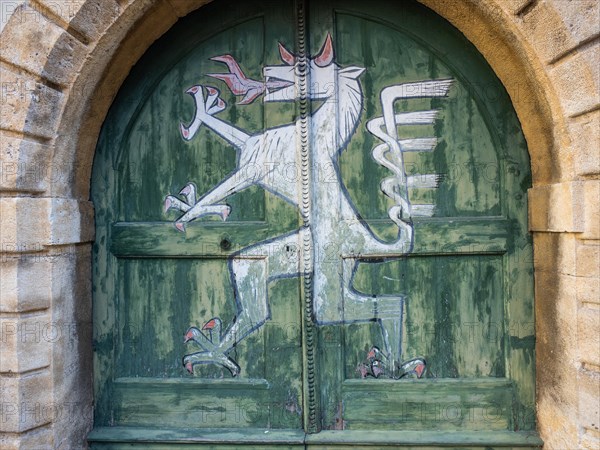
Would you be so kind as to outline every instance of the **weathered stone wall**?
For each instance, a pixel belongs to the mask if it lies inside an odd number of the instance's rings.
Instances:
[[[85,435],[92,426],[91,313],[91,243],[93,239],[93,205],[88,201],[92,158],[99,130],[111,102],[133,63],[181,17],[207,0],[1,0],[0,43],[1,116],[0,123],[0,349],[0,447],[5,448],[79,448],[85,446]],[[600,444],[600,213],[599,2],[595,0],[420,0],[459,28],[480,49],[509,91],[528,140],[535,186],[530,190],[530,227],[534,234],[538,423],[547,448],[598,448]]]

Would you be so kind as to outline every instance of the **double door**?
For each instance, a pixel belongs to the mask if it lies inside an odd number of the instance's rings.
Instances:
[[[122,442],[162,445],[166,443],[288,445],[401,442],[407,431],[460,430],[479,443],[484,435],[510,441],[513,430],[534,430],[534,341],[531,249],[527,228],[526,189],[531,180],[526,146],[507,94],[481,56],[453,27],[415,2],[369,2],[327,0],[311,2],[213,2],[180,21],[149,50],[132,71],[109,113],[98,144],[92,187],[97,231],[94,249],[95,428],[89,439],[96,447]]]

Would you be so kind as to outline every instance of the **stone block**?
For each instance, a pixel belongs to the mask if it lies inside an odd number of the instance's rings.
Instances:
[[[584,232],[584,219],[581,214],[584,205],[583,188],[583,182],[566,182],[556,184],[537,186],[528,190],[529,206],[529,227],[531,231],[550,232]]]
[[[536,271],[554,272],[569,275],[576,275],[576,255],[575,251],[578,244],[576,237],[572,234],[562,233],[534,233],[533,260]]]
[[[63,321],[63,332],[61,338],[54,347],[53,359],[54,389],[54,398],[56,403],[70,406],[70,410],[61,415],[54,424],[55,434],[56,445],[83,447],[85,443],[83,439],[93,424],[92,367],[93,354],[91,345],[93,330],[92,324],[91,285],[91,245],[79,245],[73,247],[72,251],[57,258],[53,270],[53,278],[55,282],[53,309],[54,319]]]
[[[531,231],[550,232],[565,232],[582,233],[578,237],[582,239],[600,239],[600,180],[584,180],[539,186],[529,189],[529,226]]]
[[[41,83],[28,74],[18,74],[9,70],[4,66],[0,66],[0,78],[2,82],[2,96],[1,100],[2,112],[0,116],[0,128],[17,132],[49,140],[54,136],[64,98],[60,92]]]
[[[589,429],[596,433],[600,432],[600,373],[582,369],[579,373],[578,379],[579,395],[579,425],[585,429]]]
[[[44,245],[48,243],[50,236],[50,224],[48,219],[49,215],[50,201],[45,198],[19,197],[0,198],[0,215],[2,218],[2,230],[1,241],[3,253],[36,252],[40,252],[44,250]]]
[[[579,309],[577,323],[578,349],[580,357],[580,361],[592,364],[596,366],[600,366],[600,308],[583,307]]]
[[[562,403],[560,398],[556,398],[550,393],[546,393],[544,388],[538,389],[538,396],[536,405],[540,436],[544,442],[544,449],[568,450],[572,450],[577,447],[579,432],[577,421],[578,414],[576,407]]]
[[[37,314],[32,316],[0,317],[0,341],[2,345],[2,354],[0,358],[0,373],[21,373],[49,366],[51,359],[52,343],[56,338],[56,326],[51,322],[50,314]]]
[[[600,110],[572,119],[567,123],[572,144],[575,174],[579,176],[588,176],[600,174],[600,150],[599,146],[600,140]]]
[[[86,40],[91,42],[97,40],[106,29],[117,19],[120,12],[118,2],[114,0],[71,0],[67,1],[61,0],[37,0],[38,4],[45,8],[62,21],[85,37]]]
[[[2,238],[2,251],[7,253],[24,252],[36,252],[43,251],[47,245],[64,245],[68,244],[93,241],[94,233],[94,226],[93,207],[91,202],[82,202],[72,199],[17,197],[0,199],[0,209],[3,220]]]
[[[49,20],[42,14],[25,3],[11,17],[9,21],[5,26],[0,43],[0,50],[5,60],[43,78],[54,84],[61,86],[67,86],[72,80],[78,71],[80,65],[85,60],[86,48],[80,41]]]
[[[52,276],[52,266],[50,258],[46,254],[38,253],[32,254],[4,255],[0,260],[0,312],[10,313],[31,311],[49,308],[51,304]]]
[[[577,299],[580,304],[588,304],[591,306],[600,306],[600,278],[580,278],[577,287]]]
[[[19,11],[22,4],[25,3],[25,0],[15,0],[10,2],[0,2],[0,33],[3,31],[4,27],[10,20],[13,15]]]
[[[550,354],[559,359],[564,358],[563,363],[573,367],[577,357],[576,351],[577,321],[578,306],[575,293],[578,281],[576,277],[565,275],[558,275],[552,272],[537,272],[535,279],[537,341],[540,346],[547,347],[546,351],[552,350]]]
[[[583,186],[584,208],[584,214],[585,218],[584,227],[584,231],[580,238],[585,239],[589,239],[596,240],[600,239],[600,180],[586,180]]]
[[[566,115],[571,117],[596,108],[600,102],[600,66],[598,62],[600,58],[600,44],[595,44],[580,50],[576,52],[568,58],[563,59],[551,67],[547,72],[563,109]]]
[[[93,241],[95,232],[94,223],[94,211],[92,202],[79,201],[72,199],[64,199],[56,198],[52,200],[49,221],[52,224],[51,229],[50,245],[62,245],[74,243],[89,242]]]
[[[563,53],[583,43],[588,41],[599,33],[600,3],[596,0],[578,0],[574,1],[556,0],[550,0],[546,2],[556,11],[563,23],[569,39],[565,40],[564,47],[559,46],[556,50]]]
[[[0,377],[0,390],[2,401],[0,413],[0,432],[21,433],[31,429],[40,427],[53,421],[57,413],[57,405],[53,404],[52,389],[52,379],[49,371],[45,370],[21,376],[13,377]]]
[[[537,415],[541,436],[547,448],[573,448],[566,443],[578,441],[578,428],[577,419],[579,402],[578,398],[577,377],[578,358],[577,347],[577,320],[578,308],[574,293],[578,281],[576,277],[565,275],[558,275],[554,272],[539,271],[535,277],[536,319],[536,391]]]
[[[572,46],[568,30],[565,26],[561,18],[550,3],[544,2],[538,2],[527,13],[521,16],[521,20],[517,22],[520,26],[525,38],[544,62],[550,62],[554,58]]]
[[[579,277],[591,277],[596,278],[600,277],[600,245],[596,244],[581,243],[577,246],[576,255],[576,275]]]
[[[507,13],[515,15],[517,14],[529,5],[532,4],[533,0],[503,0],[505,1],[499,2],[499,6],[504,9]]]
[[[550,1],[538,2],[522,16],[521,27],[526,37],[537,53],[547,63],[554,61],[566,54],[572,49],[593,37],[597,32],[599,11],[597,0],[579,0],[575,1],[551,0]]]
[[[51,161],[52,153],[51,148],[47,145],[24,139],[4,135],[0,137],[0,191],[22,192],[35,193],[42,193],[48,189],[51,176],[50,169],[52,165]]]
[[[53,444],[53,436],[51,427],[47,426],[28,431],[24,433],[16,434],[12,433],[8,434],[0,435],[0,447],[4,450],[30,450],[34,449],[39,450],[56,448]]]

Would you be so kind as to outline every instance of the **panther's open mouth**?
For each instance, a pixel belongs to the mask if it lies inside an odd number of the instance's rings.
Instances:
[[[225,63],[229,69],[229,73],[209,73],[208,76],[224,81],[234,95],[244,97],[237,103],[243,105],[252,103],[258,97],[264,94],[268,95],[281,90],[294,84],[293,82],[270,76],[266,76],[264,81],[255,80],[247,77],[243,72],[231,54],[209,58],[214,61]]]

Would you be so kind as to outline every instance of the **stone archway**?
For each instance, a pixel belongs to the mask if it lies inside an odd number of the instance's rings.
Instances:
[[[207,2],[202,0],[33,0],[2,4],[5,25],[0,36],[2,87],[2,171],[0,181],[2,213],[2,299],[0,313],[3,352],[0,368],[3,400],[2,442],[10,448],[48,446],[64,448],[82,445],[91,424],[91,297],[90,270],[93,206],[88,202],[91,167],[96,140],[105,115],[124,78],[143,52],[181,17]],[[484,1],[420,0],[460,29],[487,59],[510,93],[529,145],[535,186],[530,192],[530,226],[535,235],[535,274],[536,278],[538,419],[540,432],[549,449],[590,445],[598,436],[597,383],[600,361],[593,341],[598,332],[598,224],[600,159],[593,150],[598,140],[598,72],[593,63],[598,58],[597,1],[569,3],[558,0],[488,0]]]

